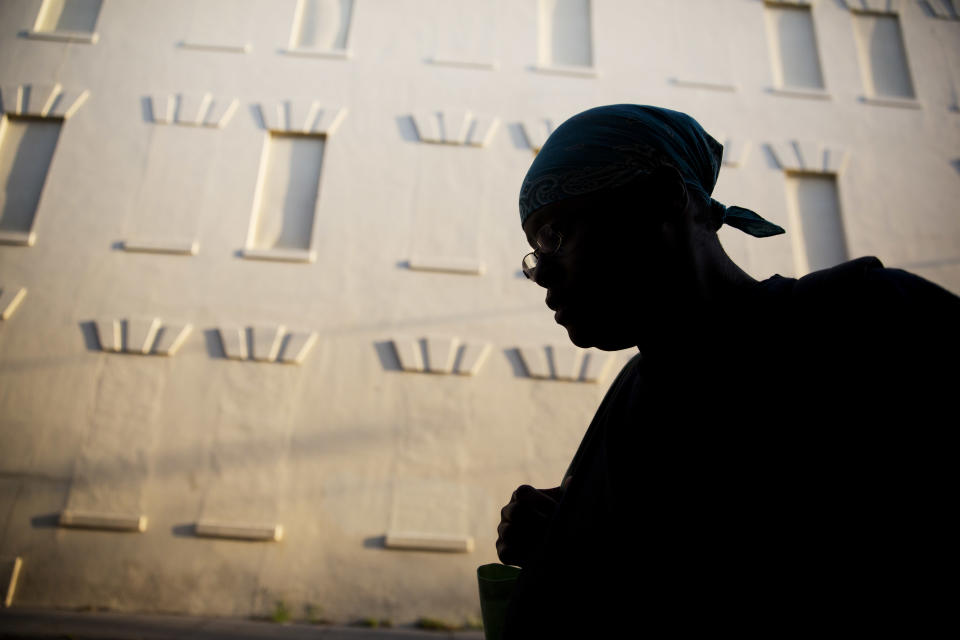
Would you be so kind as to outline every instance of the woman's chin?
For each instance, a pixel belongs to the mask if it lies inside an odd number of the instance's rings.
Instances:
[[[573,344],[582,348],[589,348],[597,346],[596,337],[593,332],[588,330],[580,324],[574,323],[562,324],[568,333],[568,336]]]
[[[572,322],[564,325],[568,333],[569,338],[573,344],[581,348],[595,348],[605,351],[616,351],[636,347],[636,342],[629,337],[618,335],[609,328],[594,327]]]

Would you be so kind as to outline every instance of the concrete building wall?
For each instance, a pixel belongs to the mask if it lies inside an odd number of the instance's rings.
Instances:
[[[960,31],[956,3],[720,0],[143,0],[3,0],[0,4],[0,92],[4,117],[0,145],[0,303],[0,557],[22,559],[17,604],[234,615],[264,614],[282,600],[299,616],[309,604],[336,621],[372,615],[403,622],[424,614],[458,620],[478,615],[474,567],[493,560],[499,509],[519,483],[556,486],[611,378],[630,354],[579,353],[543,306],[543,293],[518,273],[525,246],[515,205],[520,180],[548,130],[569,115],[598,104],[634,101],[688,111],[727,147],[716,198],[752,208],[789,231],[764,241],[723,229],[721,237],[730,254],[753,276],[794,275],[844,259],[871,254],[960,292]]]

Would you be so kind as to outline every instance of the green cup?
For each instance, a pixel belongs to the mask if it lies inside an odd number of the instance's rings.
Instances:
[[[500,640],[508,604],[521,570],[519,568],[495,563],[478,566],[477,572],[481,610],[485,640]]]

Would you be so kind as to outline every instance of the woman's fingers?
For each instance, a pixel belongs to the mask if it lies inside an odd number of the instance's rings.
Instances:
[[[501,521],[498,527],[498,539],[495,547],[502,562],[521,566],[528,561],[531,554],[542,542],[549,521],[557,507],[557,500],[550,495],[529,485],[521,485],[512,493],[510,502],[501,509]]]

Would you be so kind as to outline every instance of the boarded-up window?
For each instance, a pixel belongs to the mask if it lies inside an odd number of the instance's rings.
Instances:
[[[45,118],[16,118],[6,117],[0,124],[0,231],[29,233],[32,227],[35,213],[58,139],[62,123],[61,119]]]
[[[306,250],[310,248],[325,142],[324,136],[274,133],[269,134],[264,151],[260,174],[260,179],[248,247],[254,249],[285,249]]]
[[[824,84],[810,7],[796,6],[766,5],[765,9],[768,37],[770,44],[775,84],[780,88],[823,89]]]
[[[899,21],[896,15],[856,14],[854,18],[860,60],[866,93],[872,97],[913,98],[915,95]]]
[[[101,5],[103,0],[44,0],[35,27],[37,31],[48,32],[94,32]]]
[[[127,231],[134,241],[162,242],[170,247],[190,245],[198,234],[199,222],[204,209],[204,196],[216,153],[219,130],[207,127],[159,126],[152,133],[143,175],[143,179]]]
[[[326,51],[341,51],[347,48],[348,35],[353,9],[353,0],[298,0],[291,47],[299,49]]]
[[[593,63],[591,27],[591,11],[590,0],[539,0],[539,63],[543,66],[572,66],[591,67]]]
[[[840,264],[848,259],[845,234],[840,209],[840,205],[835,175],[830,174],[786,174],[787,193],[794,238],[795,264],[798,275]]]

